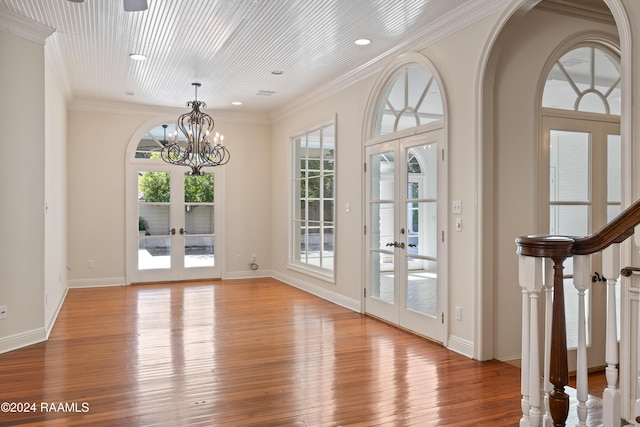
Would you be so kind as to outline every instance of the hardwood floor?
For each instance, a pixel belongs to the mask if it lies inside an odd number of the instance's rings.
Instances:
[[[418,426],[516,426],[520,418],[520,369],[496,361],[478,362],[446,350],[442,346],[335,305],[271,279],[242,280],[84,289],[71,289],[48,342],[0,355],[0,401],[35,404],[28,413],[0,413],[0,425],[61,426],[81,425],[102,426]]]

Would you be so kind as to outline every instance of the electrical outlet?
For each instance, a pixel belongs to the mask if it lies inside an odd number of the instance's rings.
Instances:
[[[88,260],[88,268],[92,269],[93,267],[94,269],[94,260]]]
[[[457,321],[461,321],[462,314],[461,307],[455,307],[455,317]]]
[[[5,319],[7,319],[7,306],[0,306],[0,320]]]
[[[236,262],[241,262],[241,255],[238,254],[236,257]]]

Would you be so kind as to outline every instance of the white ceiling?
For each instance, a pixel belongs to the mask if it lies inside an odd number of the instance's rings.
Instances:
[[[202,83],[197,97],[207,103],[208,108],[266,114],[285,108],[297,101],[370,72],[384,60],[403,51],[422,47],[454,29],[464,26],[492,12],[504,1],[468,0],[148,0],[149,10],[138,12],[124,12],[122,0],[85,0],[83,4],[64,0],[0,0],[0,11],[32,20],[57,30],[47,41],[53,53],[55,68],[65,78],[63,83],[71,101],[84,100],[134,103],[182,108],[194,95],[192,82]],[[143,53],[149,58],[137,63],[129,58],[129,53]],[[369,46],[358,46],[353,42],[361,36],[372,40]],[[241,101],[243,106],[231,106],[232,101]],[[271,74],[276,70],[283,71],[281,75]]]

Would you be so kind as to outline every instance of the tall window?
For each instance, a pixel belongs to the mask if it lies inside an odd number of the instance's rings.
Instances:
[[[335,232],[335,125],[331,123],[310,131],[293,139],[293,183],[292,187],[293,213],[293,222],[291,252],[293,265],[311,269],[333,279],[334,262]]]
[[[542,98],[543,132],[548,182],[547,188],[548,230],[551,234],[582,236],[593,233],[610,221],[621,211],[621,142],[620,133],[621,87],[620,62],[616,53],[603,45],[589,44],[576,47],[563,54],[554,64],[547,77]],[[573,267],[572,258],[565,262],[565,296],[567,315],[567,344],[572,347],[577,345],[577,321],[578,301],[572,281]],[[588,307],[587,313],[588,343],[600,340],[596,331],[591,331],[589,318],[595,309],[605,306],[588,289],[586,296]],[[598,257],[593,257],[591,266],[593,274],[603,271]]]

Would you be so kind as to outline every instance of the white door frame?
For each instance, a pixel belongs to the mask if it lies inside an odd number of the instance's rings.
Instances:
[[[140,274],[137,265],[138,235],[138,170],[146,168],[161,171],[174,171],[182,173],[187,171],[186,167],[170,165],[159,159],[135,159],[135,153],[140,139],[151,129],[163,123],[175,122],[175,117],[158,117],[150,120],[139,127],[130,140],[127,148],[125,160],[125,266],[126,275],[125,282],[128,286],[133,283],[152,281],[165,281],[176,280],[173,276],[176,272],[161,274],[159,278],[151,273],[147,274]],[[226,277],[226,233],[224,225],[226,221],[226,168],[222,167],[204,168],[205,172],[213,173],[215,177],[215,205],[214,209],[215,259],[216,276],[208,274],[211,270],[196,268],[176,278],[180,280],[214,279]]]

